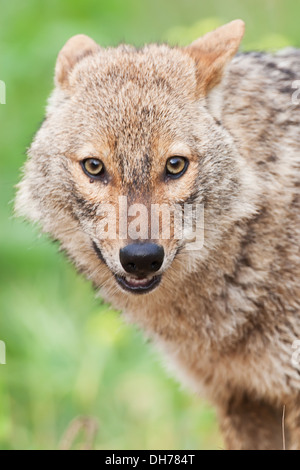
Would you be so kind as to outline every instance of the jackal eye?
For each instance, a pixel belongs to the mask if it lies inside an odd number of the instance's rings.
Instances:
[[[188,161],[185,157],[177,156],[173,156],[168,159],[166,165],[166,175],[169,177],[174,178],[178,178],[183,175],[186,170],[188,166]]]
[[[90,158],[86,159],[82,162],[81,163],[83,170],[87,175],[88,176],[92,178],[97,178],[101,177],[104,173],[105,172],[105,168],[103,163],[101,160],[93,158]]]

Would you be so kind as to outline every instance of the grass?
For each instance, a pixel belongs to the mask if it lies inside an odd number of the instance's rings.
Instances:
[[[66,431],[78,416],[92,417],[87,423],[97,423],[93,428],[94,449],[194,449],[222,447],[214,411],[199,398],[182,389],[165,371],[160,359],[139,331],[124,324],[120,315],[95,298],[91,286],[80,277],[45,236],[39,236],[38,230],[12,217],[13,210],[14,186],[18,181],[26,150],[43,117],[46,100],[52,87],[55,58],[60,48],[71,35],[84,32],[106,47],[124,41],[140,45],[149,40],[185,44],[218,25],[239,17],[246,21],[247,31],[243,45],[244,49],[277,48],[287,45],[300,46],[299,14],[300,5],[291,0],[258,1],[218,0],[167,0],[163,1],[109,0],[50,0],[42,2],[35,0],[8,2],[0,0],[0,79],[6,82],[6,105],[0,105],[1,137],[0,181],[0,340],[5,341],[7,349],[7,365],[0,365],[0,449],[49,449],[58,448]]]

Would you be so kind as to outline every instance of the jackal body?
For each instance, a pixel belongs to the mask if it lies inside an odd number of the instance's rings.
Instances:
[[[98,287],[103,298],[122,311],[126,319],[139,325],[166,355],[171,369],[184,382],[213,402],[218,410],[228,448],[282,448],[282,410],[285,405],[287,447],[300,448],[300,365],[295,358],[295,340],[300,339],[300,105],[292,102],[293,82],[300,78],[300,51],[291,49],[274,55],[254,53],[235,55],[243,34],[243,22],[236,21],[200,39],[184,50],[163,45],[150,45],[140,50],[127,46],[104,50],[83,35],[71,39],[60,53],[56,69],[56,87],[50,99],[46,118],[31,147],[17,198],[17,212],[37,222],[56,239],[81,271]],[[115,280],[126,276],[119,252],[126,246],[127,240],[100,240],[97,236],[97,227],[102,216],[98,207],[104,203],[117,204],[119,195],[126,196],[133,203],[173,205],[190,201],[204,205],[205,223],[204,247],[198,251],[187,250],[187,240],[157,240],[165,255],[156,276],[161,278],[157,287],[139,296]],[[166,178],[165,168],[167,159],[181,155],[189,163],[186,171],[178,178]],[[104,163],[105,173],[101,181],[89,178],[82,169],[82,163],[91,157]]]

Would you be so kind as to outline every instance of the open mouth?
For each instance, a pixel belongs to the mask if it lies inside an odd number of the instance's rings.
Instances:
[[[149,292],[156,288],[160,283],[162,277],[161,275],[155,276],[150,279],[141,279],[135,278],[128,276],[124,277],[116,275],[114,275],[119,285],[125,290],[132,293],[137,294],[144,294]]]

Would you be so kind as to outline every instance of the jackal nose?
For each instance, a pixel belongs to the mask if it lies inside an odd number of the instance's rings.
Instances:
[[[164,258],[164,251],[163,247],[154,243],[131,243],[125,247],[120,250],[120,261],[124,269],[127,273],[134,274],[140,277],[144,277],[150,274],[152,274],[158,271],[162,265]]]

